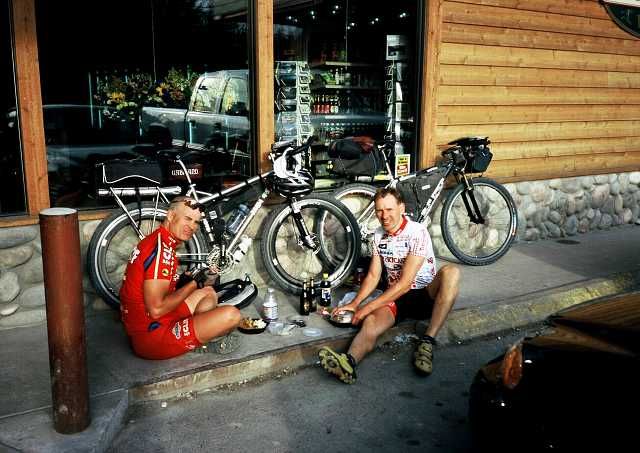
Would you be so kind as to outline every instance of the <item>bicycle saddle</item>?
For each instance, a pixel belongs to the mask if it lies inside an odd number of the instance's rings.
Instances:
[[[455,140],[448,143],[450,145],[457,145],[465,148],[469,146],[473,146],[486,145],[490,143],[489,138],[485,136],[471,136],[469,137],[463,137]]]

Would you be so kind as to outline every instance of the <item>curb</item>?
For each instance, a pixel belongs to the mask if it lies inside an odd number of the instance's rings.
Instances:
[[[498,302],[452,312],[449,316],[442,331],[438,336],[439,343],[444,344],[455,342],[460,342],[488,335],[542,321],[552,314],[558,311],[586,301],[627,292],[640,288],[640,272],[626,272],[602,278],[592,279],[573,284],[510,299],[508,303]]]

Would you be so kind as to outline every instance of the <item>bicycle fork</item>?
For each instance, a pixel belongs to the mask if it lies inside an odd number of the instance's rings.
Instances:
[[[320,249],[320,245],[316,239],[316,234],[310,233],[295,200],[291,200],[290,204],[293,219],[298,231],[300,234],[298,241],[299,245],[306,247],[312,250],[314,254],[318,253]]]
[[[467,179],[466,175],[463,175],[462,177],[465,187],[461,194],[463,202],[467,211],[469,217],[472,222],[476,224],[484,224],[485,220],[481,213],[475,198],[474,192],[473,183]],[[470,204],[469,199],[473,206],[473,210]]]

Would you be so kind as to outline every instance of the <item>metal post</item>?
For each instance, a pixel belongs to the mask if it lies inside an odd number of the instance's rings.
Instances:
[[[64,434],[70,434],[82,431],[89,425],[88,378],[86,359],[86,341],[80,258],[79,227],[77,211],[69,208],[50,208],[39,212],[47,320],[54,427],[57,432]]]

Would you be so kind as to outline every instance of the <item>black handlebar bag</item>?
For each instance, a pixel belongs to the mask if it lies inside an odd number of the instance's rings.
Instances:
[[[144,187],[161,186],[163,183],[163,171],[161,165],[156,161],[144,159],[135,159],[131,160],[121,159],[116,159],[101,163],[96,165],[97,188],[106,188],[111,186],[120,187]]]
[[[347,177],[366,176],[372,178],[382,170],[383,162],[378,150],[371,139],[363,137],[352,137],[333,141],[329,147],[328,154],[332,160],[330,168],[330,172],[338,176]]]

